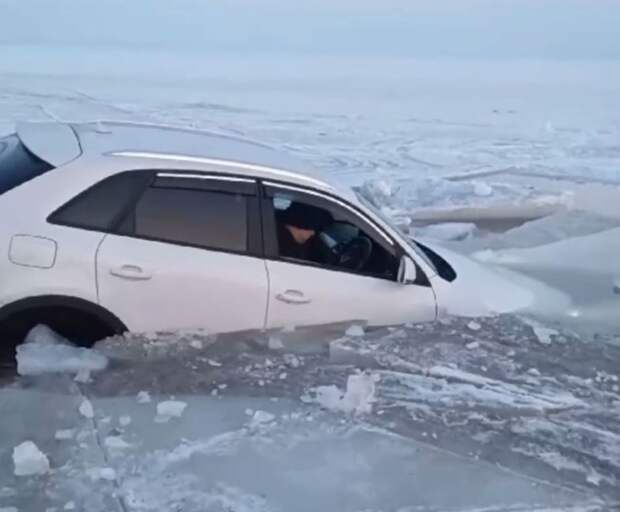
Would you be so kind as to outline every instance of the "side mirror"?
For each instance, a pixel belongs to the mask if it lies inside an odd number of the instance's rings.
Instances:
[[[409,256],[405,255],[401,258],[398,274],[398,282],[402,284],[411,284],[416,281],[417,273],[417,268],[413,260]]]

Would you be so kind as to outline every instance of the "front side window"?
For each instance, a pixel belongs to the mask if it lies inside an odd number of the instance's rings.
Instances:
[[[278,258],[292,262],[305,263],[336,270],[340,270],[393,280],[397,278],[398,260],[394,246],[387,243],[360,217],[333,201],[301,192],[275,188],[267,188],[267,199],[273,211],[275,236],[275,249]]]
[[[17,135],[11,135],[0,139],[0,195],[40,175],[53,169],[53,166],[42,160],[28,150]]]
[[[257,253],[261,234],[256,229],[260,223],[257,213],[256,197],[248,193],[248,191],[225,182],[209,181],[186,179],[175,180],[157,179],[154,184],[147,188],[119,226],[120,234],[158,241],[174,243],[209,249],[228,251],[239,253]]]

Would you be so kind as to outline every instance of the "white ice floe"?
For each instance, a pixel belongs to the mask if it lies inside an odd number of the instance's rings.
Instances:
[[[81,368],[77,373],[75,377],[74,376],[74,381],[81,383],[88,383],[92,381],[91,376],[90,370],[83,368]]]
[[[107,467],[102,467],[100,468],[91,468],[87,470],[87,474],[90,479],[94,481],[104,480],[107,481],[114,481],[116,478],[116,472],[113,468]]]
[[[75,436],[75,430],[73,429],[65,429],[61,430],[57,430],[55,433],[55,439],[58,440],[69,440],[74,438]]]
[[[118,450],[129,448],[131,445],[124,440],[121,436],[109,436],[105,438],[104,443],[106,447],[111,449]]]
[[[88,419],[92,419],[94,416],[94,410],[92,404],[89,400],[85,398],[81,403],[78,409],[79,413],[83,416]]]
[[[136,395],[136,399],[138,403],[143,404],[150,403],[151,399],[150,395],[148,391],[141,391]]]
[[[125,427],[129,425],[132,421],[132,419],[131,417],[127,415],[124,415],[119,417],[119,425],[123,427]]]
[[[284,348],[284,346],[283,341],[278,337],[273,335],[268,337],[268,348],[272,350],[280,350]]]
[[[467,325],[467,327],[471,330],[475,331],[479,331],[481,329],[481,325],[477,322],[472,320]]]
[[[109,360],[102,354],[95,350],[77,347],[70,344],[68,340],[64,339],[45,325],[36,325],[28,334],[24,343],[17,347],[17,370],[20,375],[37,375],[47,373],[68,372],[73,373],[81,371],[98,371],[106,368]]]
[[[253,413],[250,423],[253,426],[257,426],[263,424],[272,422],[275,418],[275,415],[266,411],[258,410]]]
[[[47,457],[37,446],[33,441],[25,441],[14,448],[12,456],[14,465],[14,475],[19,476],[41,475],[48,472],[50,468],[50,464]]]
[[[557,330],[547,327],[536,321],[530,318],[523,318],[523,321],[532,328],[536,337],[540,343],[544,345],[548,345],[552,343],[552,336],[557,336],[560,334]]]
[[[376,383],[380,378],[375,374],[359,373],[348,376],[347,385],[344,393],[336,386],[332,385],[328,386],[320,386],[314,389],[315,398],[309,400],[315,402],[327,409],[341,412],[359,414],[369,414],[372,410],[372,405],[375,400]]]
[[[183,413],[187,406],[186,402],[174,400],[168,400],[157,403],[157,415],[155,420],[158,422],[166,422],[172,418],[177,417],[181,417]]]
[[[0,507],[0,512],[19,512],[18,508],[13,506],[10,506],[6,507]]]
[[[360,325],[354,324],[349,327],[345,332],[346,336],[357,337],[364,336],[365,332],[363,327]]]

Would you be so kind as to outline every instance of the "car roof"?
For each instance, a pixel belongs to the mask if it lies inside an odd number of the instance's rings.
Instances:
[[[100,121],[90,123],[23,123],[18,126],[18,134],[26,146],[41,158],[56,166],[64,164],[77,158],[111,156],[153,161],[153,167],[162,167],[162,162],[183,162],[189,170],[200,169],[205,164],[218,164],[218,172],[234,172],[240,168],[259,171],[259,176],[282,179],[283,173],[289,181],[302,184],[311,184],[320,188],[337,189],[323,174],[306,163],[261,143],[239,137],[211,132],[151,124]]]

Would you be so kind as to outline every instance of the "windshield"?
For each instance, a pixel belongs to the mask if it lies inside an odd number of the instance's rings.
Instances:
[[[29,151],[21,141],[17,135],[12,135],[0,139],[0,195],[52,169],[53,167],[37,157]]]
[[[404,241],[433,271],[437,273],[437,268],[427,254],[422,250],[411,236],[403,231],[392,219],[361,194],[357,191],[355,191],[356,196],[361,203],[372,212],[372,213],[400,235],[400,239]]]

